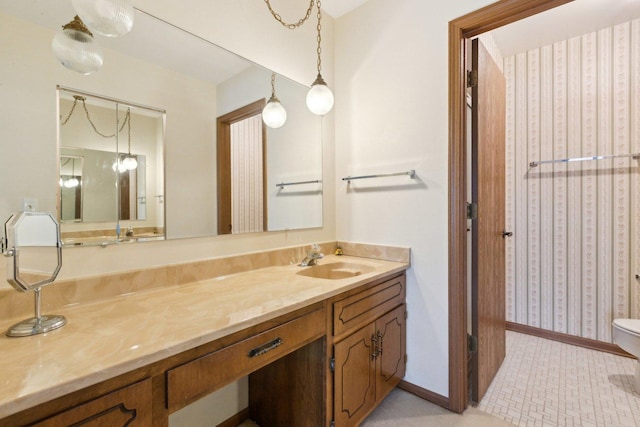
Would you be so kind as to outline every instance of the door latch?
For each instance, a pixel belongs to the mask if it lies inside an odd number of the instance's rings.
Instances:
[[[478,207],[477,203],[467,203],[467,219],[473,220],[478,218]]]

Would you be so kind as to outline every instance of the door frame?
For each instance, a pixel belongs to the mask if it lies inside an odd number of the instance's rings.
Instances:
[[[574,0],[501,0],[449,22],[449,214],[448,266],[449,288],[448,302],[449,314],[449,386],[448,409],[461,414],[466,409],[468,396],[467,377],[467,226],[466,210],[467,200],[466,99],[466,43],[467,39],[570,2]]]
[[[217,198],[218,202],[217,211],[217,230],[219,235],[232,233],[233,232],[224,225],[231,223],[231,125],[237,122],[262,113],[263,108],[266,104],[266,99],[260,99],[228,113],[217,118],[216,123],[217,140],[216,149],[217,175]],[[267,160],[266,143],[267,135],[266,128],[263,121],[262,127],[263,197],[263,231],[267,231],[267,181],[266,176]]]

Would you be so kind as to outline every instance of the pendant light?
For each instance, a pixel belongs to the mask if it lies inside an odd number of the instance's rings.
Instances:
[[[321,75],[321,0],[317,0],[317,66],[318,74],[309,91],[306,98],[306,103],[309,110],[316,115],[326,115],[333,107],[334,101],[334,97],[332,92],[327,85]]]
[[[272,93],[268,102],[262,112],[262,119],[267,126],[273,128],[280,128],[286,122],[287,116],[286,111],[275,94],[275,73],[272,73],[271,80]]]
[[[103,60],[101,48],[95,43],[93,35],[78,16],[75,16],[74,20],[63,26],[61,30],[54,37],[52,43],[52,47],[54,55],[63,66],[79,73],[86,75],[90,74],[100,69],[103,63]]]
[[[72,163],[72,171],[71,178],[66,180],[61,184],[66,188],[72,188],[77,187],[80,183],[80,181],[76,178],[75,173],[75,158],[70,157],[69,159]]]
[[[78,14],[84,21],[88,27],[98,34],[109,37],[114,37],[121,36],[129,32],[133,26],[134,18],[134,8],[131,0],[73,0],[72,3],[74,8]]]
[[[125,120],[127,121],[128,131],[127,136],[128,134],[128,154],[124,156],[122,162],[122,166],[127,170],[131,171],[137,168],[138,164],[136,157],[131,154],[131,119],[130,108],[128,108]]]

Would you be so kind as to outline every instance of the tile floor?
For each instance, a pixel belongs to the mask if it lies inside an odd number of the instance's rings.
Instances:
[[[395,389],[390,394],[361,425],[361,427],[435,427],[439,426],[454,427],[509,427],[513,424],[474,408],[470,407],[461,415],[449,411],[399,389]]]
[[[629,427],[640,426],[640,396],[634,393],[632,383],[636,361],[632,359],[613,355],[518,333],[506,331],[507,356],[499,372],[479,405],[478,409],[520,426],[533,427],[569,426],[592,427]]]

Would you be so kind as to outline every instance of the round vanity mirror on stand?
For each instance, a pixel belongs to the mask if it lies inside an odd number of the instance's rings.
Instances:
[[[35,317],[25,320],[14,325],[6,332],[7,336],[14,337],[29,336],[47,332],[61,327],[66,324],[66,319],[60,315],[41,315],[41,288],[53,282],[59,273],[62,263],[62,247],[58,222],[50,213],[36,212],[20,212],[11,216],[5,224],[5,236],[2,247],[3,254],[10,258],[7,270],[7,280],[17,291],[22,292],[35,291]]]

